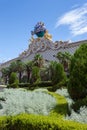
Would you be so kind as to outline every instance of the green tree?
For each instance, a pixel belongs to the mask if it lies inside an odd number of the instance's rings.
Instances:
[[[17,74],[14,72],[12,72],[9,79],[9,83],[8,87],[10,87],[17,88],[18,86],[19,80],[18,82]]]
[[[68,85],[68,89],[70,96],[74,99],[79,99],[84,98],[87,94],[87,44],[82,44],[80,47],[75,53],[71,60],[70,69],[70,77]]]
[[[9,67],[10,71],[12,72],[16,72],[17,71],[16,68],[16,62],[12,62]]]
[[[37,53],[34,57],[34,60],[33,61],[35,66],[40,67],[44,66],[43,65],[44,60],[43,59],[42,55],[38,54]]]
[[[31,83],[33,83],[37,81],[37,83],[40,79],[40,71],[38,67],[37,66],[33,66],[32,69],[31,80],[30,78]]]
[[[31,81],[30,80],[30,76],[32,72],[33,62],[31,61],[27,61],[29,62],[25,63],[25,70],[27,73],[27,82]]]
[[[50,64],[49,68],[50,72],[50,77],[52,81],[53,84],[56,84],[60,82],[66,78],[63,67],[61,64],[55,61],[51,61]]]
[[[7,84],[10,76],[11,72],[9,68],[10,67],[5,67],[7,68],[2,68],[1,73],[2,71],[2,77],[4,80],[5,84]]]
[[[16,63],[16,69],[19,74],[19,82],[21,82],[21,80],[22,74],[24,70],[24,64],[21,60],[17,60]]]
[[[58,52],[56,58],[58,58],[59,62],[64,66],[64,70],[67,71],[69,70],[69,66],[71,58],[71,54],[68,52]]]
[[[48,67],[44,66],[46,67],[40,68],[40,76],[42,81],[49,81],[50,79],[49,67]]]

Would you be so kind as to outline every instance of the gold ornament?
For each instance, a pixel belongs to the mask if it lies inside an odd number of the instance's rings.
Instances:
[[[46,31],[44,35],[45,38],[49,40],[52,40],[52,35],[49,34],[47,30]]]

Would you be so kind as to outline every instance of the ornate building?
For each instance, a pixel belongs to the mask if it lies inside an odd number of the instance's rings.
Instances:
[[[0,67],[0,71],[3,67],[4,68],[10,65],[11,62],[18,60],[20,60],[24,62],[29,61],[27,60],[32,60],[36,54],[41,54],[46,61],[53,61],[57,60],[55,56],[57,53],[61,51],[62,52],[68,51],[68,53],[69,51],[72,55],[81,44],[86,43],[87,45],[87,40],[86,40],[75,42],[70,43],[69,41],[57,41],[53,42],[52,40],[52,36],[49,34],[44,25],[44,23],[40,22],[39,23],[38,22],[34,28],[34,29],[35,30],[30,33],[32,34],[30,39],[29,41],[29,45],[28,49],[21,53],[17,58],[13,59],[1,64]],[[34,38],[34,34],[38,35],[37,36],[37,38]]]

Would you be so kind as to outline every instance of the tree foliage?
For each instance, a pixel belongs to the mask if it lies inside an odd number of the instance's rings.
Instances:
[[[42,67],[43,65],[44,60],[42,56],[43,55],[38,54],[37,53],[34,57],[33,61],[34,65],[38,67]]]
[[[55,63],[53,60],[50,64],[49,68],[50,68],[51,79],[53,84],[56,84],[60,82],[66,77],[64,71],[63,67],[59,62],[58,64],[55,60]]]
[[[68,86],[68,90],[70,95],[73,99],[77,99],[84,98],[87,94],[87,44],[82,44],[80,47],[75,53],[71,60],[70,71],[70,78]]]
[[[33,83],[38,81],[39,79],[40,81],[40,72],[38,67],[37,66],[33,66],[31,76],[30,82]]]
[[[29,61],[25,63],[25,70],[27,74],[27,82],[31,81],[30,80],[30,76],[32,72],[33,62],[31,61]]]
[[[68,52],[58,52],[56,57],[63,66],[65,71],[69,69],[70,60],[71,58],[71,54]]]
[[[10,67],[5,67],[7,68],[3,68],[1,69],[2,75],[3,80],[4,78],[4,82],[6,85],[10,76],[11,72],[9,68]]]
[[[17,76],[15,72],[12,72],[9,79],[9,83],[8,87],[10,87],[17,88],[18,86],[19,81],[18,80]]]
[[[19,82],[21,82],[22,73],[24,70],[24,64],[21,60],[17,60],[16,63],[16,69],[19,74]]]

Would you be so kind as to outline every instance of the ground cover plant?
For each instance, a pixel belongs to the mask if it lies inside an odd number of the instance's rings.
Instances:
[[[67,114],[65,118],[65,119],[70,120],[76,121],[82,123],[87,123],[87,106],[85,106],[85,105],[80,107],[76,113],[72,108],[72,104],[74,103],[74,100],[71,99],[69,94],[67,90],[68,89],[65,89],[63,88],[58,90],[55,92],[65,97],[68,103],[68,106],[70,111],[70,115]]]
[[[50,115],[44,115],[44,116],[40,114],[41,115],[33,114],[20,114],[13,116],[1,116],[0,119],[0,130],[18,130],[16,129],[21,130],[87,130],[87,125],[86,125],[79,123],[67,120],[66,120],[62,117],[67,114],[67,103],[64,97],[59,95],[59,94],[55,93],[50,93],[45,89],[39,89],[35,90],[32,96],[34,97],[34,93],[39,94],[45,94],[49,93],[50,94],[47,94],[53,98],[52,96],[54,96],[56,100],[57,104],[53,110],[48,114]],[[6,93],[10,96],[10,91],[7,92],[5,90],[5,95],[0,98],[1,100],[1,102],[6,100]],[[16,89],[9,89],[12,91],[16,91],[14,93],[17,94],[16,92],[17,92]],[[23,95],[25,91],[26,92],[25,90],[24,92],[24,88],[22,92]],[[64,93],[64,91],[62,88],[63,91],[59,90],[60,91],[62,92],[60,93]],[[15,97],[17,98],[16,101],[17,103],[18,95]],[[65,95],[67,96],[66,92]],[[43,99],[44,101],[46,100],[44,99]],[[19,91],[20,89],[17,90]],[[1,94],[2,96],[2,91]],[[21,108],[21,105],[20,106]]]
[[[6,89],[2,92],[0,92],[0,104],[1,108],[0,111],[0,115],[16,115],[22,113],[30,113],[37,114],[48,115],[51,110],[56,106],[56,102],[55,98],[52,98],[54,97],[50,95],[43,91],[33,91],[33,92],[25,90],[17,89]]]

